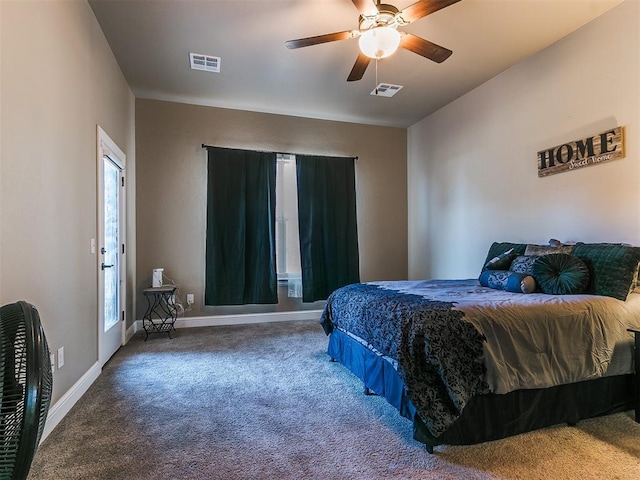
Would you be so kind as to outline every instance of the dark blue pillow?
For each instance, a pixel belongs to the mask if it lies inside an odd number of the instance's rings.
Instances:
[[[585,263],[579,258],[572,255],[561,253],[555,253],[540,256],[533,265],[532,272],[540,289],[546,294],[559,295],[566,295],[584,293],[589,283],[589,271]]]
[[[517,293],[533,293],[536,289],[536,281],[531,275],[503,270],[486,270],[480,275],[479,280],[480,284],[486,287]]]
[[[535,262],[539,257],[535,255],[520,255],[515,258],[512,262],[509,270],[513,272],[520,273],[533,276],[533,266]]]

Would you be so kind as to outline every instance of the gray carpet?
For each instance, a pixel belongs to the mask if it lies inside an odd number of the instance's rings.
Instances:
[[[41,445],[33,462],[29,480],[118,479],[162,479],[520,479],[640,479],[640,425],[634,422],[631,412],[580,422],[577,427],[559,426],[477,446],[439,446],[431,456],[413,439],[411,425],[381,398],[363,395],[362,384],[341,365],[329,361],[325,352],[327,339],[317,322],[286,322],[243,326],[180,329],[172,339],[154,334],[145,343],[139,333],[105,366],[101,376]]]

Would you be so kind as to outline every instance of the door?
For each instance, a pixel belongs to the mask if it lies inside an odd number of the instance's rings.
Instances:
[[[98,248],[97,254],[98,262],[98,322],[99,360],[102,367],[124,342],[125,328],[125,281],[126,277],[125,260],[125,187],[125,179],[124,175],[125,157],[121,150],[115,145],[102,129],[98,128]]]

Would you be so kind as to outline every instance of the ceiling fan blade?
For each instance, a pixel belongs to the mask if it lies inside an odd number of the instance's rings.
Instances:
[[[401,11],[400,15],[405,22],[410,23],[415,21],[441,9],[447,7],[460,1],[461,0],[421,0],[407,7]]]
[[[352,0],[355,6],[362,15],[369,16],[376,15],[378,12],[375,2],[372,0]]]
[[[285,44],[288,49],[293,49],[331,42],[353,38],[357,37],[360,32],[352,30],[348,31],[338,32],[310,37],[286,41]]]
[[[400,45],[401,47],[438,63],[441,63],[449,57],[453,52],[448,49],[428,41],[422,38],[405,32],[401,38]]]
[[[362,53],[360,53],[351,71],[347,80],[349,82],[361,80],[371,60],[371,58],[367,56]]]

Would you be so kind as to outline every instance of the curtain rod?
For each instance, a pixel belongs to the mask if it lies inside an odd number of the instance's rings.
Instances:
[[[300,153],[288,152],[277,152],[262,150],[257,150],[239,149],[228,147],[219,147],[203,144],[201,146],[202,149],[209,148],[224,148],[240,150],[246,150],[261,153],[278,153],[290,155],[303,156],[311,156],[328,157],[332,156],[326,155],[317,155]],[[358,160],[358,156],[348,156],[346,157],[338,157],[341,158],[353,158],[354,160]]]

